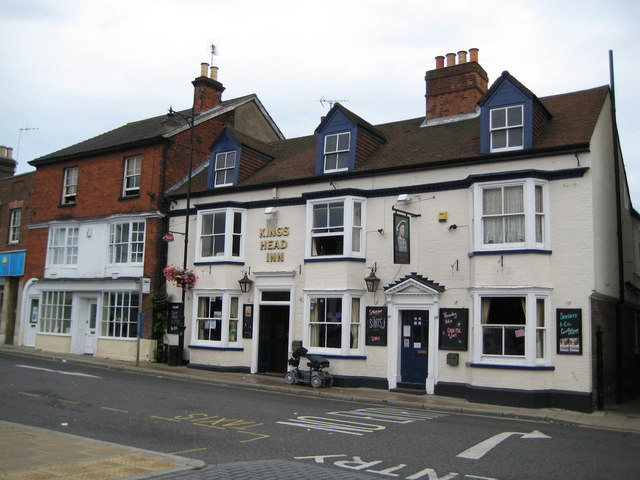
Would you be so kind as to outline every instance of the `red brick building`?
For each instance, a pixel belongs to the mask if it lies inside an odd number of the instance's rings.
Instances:
[[[163,115],[134,122],[29,162],[36,168],[25,277],[21,344],[51,351],[82,353],[132,360],[136,355],[137,319],[140,308],[151,319],[150,297],[158,286],[163,284],[162,270],[165,256],[162,235],[165,231],[166,189],[188,175],[190,145],[193,137],[193,164],[196,168],[208,159],[209,147],[226,125],[271,142],[283,136],[255,95],[222,101],[223,85],[217,81],[217,68],[202,64],[201,76],[194,79],[194,107],[171,116]],[[150,339],[151,322],[147,320],[142,337],[141,359],[151,359],[155,342]],[[140,277],[150,279],[150,293],[140,296]],[[36,328],[30,328],[28,322],[34,309],[38,310]]]

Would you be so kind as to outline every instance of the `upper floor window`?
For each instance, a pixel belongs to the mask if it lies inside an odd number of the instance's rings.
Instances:
[[[486,184],[474,185],[474,250],[528,249],[548,248],[548,231],[546,192],[546,182],[530,179],[518,181],[508,182],[497,184]]]
[[[194,342],[215,342],[225,345],[238,342],[239,306],[239,297],[228,294],[220,294],[218,295],[197,295],[197,310],[195,318],[197,337]]]
[[[333,134],[326,135],[324,139],[324,173],[348,170],[349,159],[350,132],[345,133]]]
[[[109,262],[113,264],[136,263],[142,263],[144,259],[145,221],[136,221],[134,222],[116,223],[110,225],[109,246]]]
[[[9,236],[9,240],[8,238],[9,243],[13,244],[19,242],[20,231],[21,221],[21,209],[13,209],[10,213]]]
[[[361,297],[349,294],[335,295],[312,294],[308,298],[308,343],[311,349],[319,349],[331,352],[348,354],[358,350],[361,345],[360,335],[361,331],[362,305]]]
[[[142,160],[141,156],[133,156],[125,159],[123,191],[123,196],[137,196],[140,192],[141,168],[141,164]]]
[[[234,174],[236,163],[236,151],[230,151],[228,152],[219,153],[216,155],[215,168],[215,180],[214,185],[216,187],[233,185]]]
[[[75,204],[76,202],[77,191],[78,175],[78,167],[71,167],[64,170],[63,187],[62,198],[61,203],[65,205],[70,204]]]
[[[522,149],[524,144],[523,105],[492,109],[490,112],[490,133],[491,151],[493,152]]]
[[[47,264],[51,266],[72,265],[77,265],[78,259],[78,245],[79,227],[54,227],[49,230]]]
[[[363,244],[364,206],[364,199],[349,197],[341,199],[309,202],[307,211],[309,240],[308,256],[362,256],[364,251]]]
[[[244,211],[233,209],[223,209],[221,210],[207,211],[199,212],[197,229],[198,243],[196,261],[219,261],[240,260],[242,256],[242,239],[244,228]]]

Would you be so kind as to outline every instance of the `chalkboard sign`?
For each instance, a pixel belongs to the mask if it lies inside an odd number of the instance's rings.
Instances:
[[[468,342],[468,309],[462,308],[443,309],[440,309],[440,327],[439,350],[455,350],[466,351]]]
[[[387,306],[368,306],[366,309],[366,345],[387,346]]]
[[[581,309],[557,309],[557,354],[567,354],[582,355],[582,333],[581,318],[582,316]]]
[[[182,324],[184,316],[184,305],[181,303],[170,303],[168,310],[168,320],[167,333],[172,334],[179,334]]]
[[[243,304],[243,323],[242,338],[250,339],[252,338],[253,322],[253,304]]]

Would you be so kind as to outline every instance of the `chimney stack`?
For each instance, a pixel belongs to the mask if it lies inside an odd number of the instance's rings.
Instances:
[[[17,163],[13,160],[12,155],[13,148],[4,146],[0,146],[0,178],[3,178],[14,175]]]
[[[225,89],[223,85],[217,81],[218,67],[214,66],[209,67],[209,63],[201,63],[201,67],[200,76],[193,81],[194,89],[194,113],[197,115],[204,111],[220,106],[222,94]]]
[[[471,48],[469,52],[469,62],[467,62],[467,51],[459,51],[457,55],[458,61],[456,65],[456,53],[450,53],[446,55],[447,61],[446,68],[444,64],[444,56],[435,56],[436,68],[426,72],[426,121],[430,120],[475,113],[477,104],[488,90],[488,77],[485,71],[478,63],[478,48]]]

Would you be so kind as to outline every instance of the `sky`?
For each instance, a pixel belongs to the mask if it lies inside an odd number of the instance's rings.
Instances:
[[[3,104],[0,119],[0,145],[12,147],[18,174],[33,170],[27,162],[131,122],[167,113],[168,108],[190,109],[193,93],[191,81],[200,74],[200,63],[211,61],[210,45],[214,42],[219,50],[212,63],[219,67],[218,79],[225,87],[224,100],[255,93],[287,138],[311,135],[331,105],[320,100],[340,100],[344,106],[374,125],[424,116],[425,112],[425,72],[435,68],[435,56],[478,47],[480,64],[489,75],[489,86],[506,70],[539,97],[586,89],[610,84],[609,54],[612,50],[618,125],[633,205],[640,210],[640,97],[635,86],[639,79],[640,3],[636,0],[455,0],[450,2],[427,0],[270,0],[3,0],[0,12],[0,90]]]

